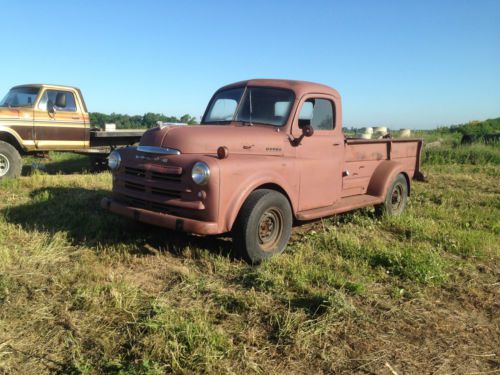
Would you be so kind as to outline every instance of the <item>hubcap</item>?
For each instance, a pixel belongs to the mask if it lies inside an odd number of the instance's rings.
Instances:
[[[8,172],[10,168],[10,163],[8,159],[5,155],[0,153],[0,177],[1,177],[5,176]]]
[[[403,193],[404,189],[402,184],[399,183],[394,186],[393,192],[392,190],[391,200],[392,210],[397,212],[398,211],[402,208],[403,202]]]
[[[271,208],[263,213],[259,221],[258,232],[258,238],[260,246],[263,251],[272,251],[276,246],[280,240],[283,229],[283,219],[282,215],[280,211],[274,208]]]

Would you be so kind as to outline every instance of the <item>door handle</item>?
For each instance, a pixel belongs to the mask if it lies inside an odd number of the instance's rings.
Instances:
[[[338,146],[341,144],[339,143],[333,143],[333,146]]]
[[[74,117],[70,117],[75,120],[79,120],[81,118],[77,116],[72,116]]]

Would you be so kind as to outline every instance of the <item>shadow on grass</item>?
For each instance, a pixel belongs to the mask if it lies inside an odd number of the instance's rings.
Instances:
[[[90,159],[88,157],[76,155],[76,157],[66,158],[68,159],[57,160],[51,161],[45,164],[46,172],[50,174],[60,174],[58,173],[67,174],[73,174],[88,173],[91,169]]]
[[[50,156],[37,158],[31,157],[24,159],[24,164],[22,170],[22,175],[25,176],[30,175],[33,171],[37,169],[50,175],[61,174],[79,174],[93,172],[90,157],[75,154],[65,153],[60,153]]]
[[[221,238],[211,236],[201,237],[142,224],[105,211],[100,206],[100,202],[103,197],[109,195],[109,191],[69,187],[51,187],[34,190],[30,195],[31,199],[29,203],[5,209],[0,211],[8,222],[20,225],[27,231],[39,230],[51,233],[64,232],[72,244],[96,248],[106,246],[127,246],[131,252],[145,255],[154,253],[151,249],[170,252],[174,254],[179,254],[187,247],[194,249],[203,249],[226,256],[231,254],[231,243]]]

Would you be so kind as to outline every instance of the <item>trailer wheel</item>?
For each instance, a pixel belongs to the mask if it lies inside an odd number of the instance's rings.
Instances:
[[[17,149],[8,143],[0,140],[0,180],[7,177],[15,178],[20,176],[22,168],[22,159]]]
[[[240,211],[233,229],[233,242],[236,252],[252,264],[257,264],[266,259],[272,256],[283,252],[287,244],[291,234],[292,222],[292,213],[290,205],[286,197],[280,193],[272,190],[262,189],[254,192],[249,196]]]
[[[392,183],[387,191],[386,196],[384,203],[376,206],[376,210],[379,215],[384,215],[397,216],[401,214],[406,207],[408,199],[408,184],[406,179],[403,174],[399,174]]]

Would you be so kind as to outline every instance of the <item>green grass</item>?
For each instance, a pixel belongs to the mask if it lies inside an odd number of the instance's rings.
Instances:
[[[368,208],[296,228],[286,252],[256,268],[234,258],[227,238],[190,236],[135,223],[102,211],[98,201],[109,193],[111,178],[109,173],[89,174],[85,158],[68,154],[51,154],[51,160],[42,160],[43,170],[29,168],[21,179],[0,181],[0,372],[30,374],[59,373],[87,374],[240,373],[272,374],[293,373],[389,373],[386,363],[400,373],[464,373],[493,371],[498,368],[498,295],[500,216],[500,171],[497,148],[490,146],[453,147],[452,140],[425,155],[423,167],[429,182],[414,183],[408,211],[399,218],[378,217]]]
[[[423,161],[427,164],[466,164],[479,165],[492,164],[496,165],[500,164],[500,147],[487,145],[476,143],[476,144],[464,146],[445,146],[429,148],[425,148],[423,152]]]

